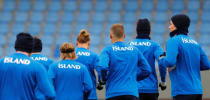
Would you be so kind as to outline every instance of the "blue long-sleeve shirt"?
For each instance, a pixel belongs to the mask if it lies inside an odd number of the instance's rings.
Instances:
[[[84,48],[76,48],[76,53],[78,57],[76,60],[77,61],[85,65],[87,68],[90,74],[92,80],[93,86],[93,87],[89,96],[88,99],[97,99],[96,88],[96,76],[94,72],[94,69],[98,71],[96,72],[100,72],[98,66],[99,59],[97,54],[94,53],[89,50],[88,50]]]
[[[84,99],[84,95],[90,92],[93,86],[92,85],[92,81],[89,73],[86,67],[82,64],[78,62],[71,60],[64,60],[60,61],[51,65],[48,71],[49,78],[53,81],[50,82],[53,82],[56,93],[56,100],[82,100]]]
[[[30,57],[34,60],[42,64],[46,70],[46,72],[49,68],[49,67],[53,62],[54,61],[49,58],[40,54],[32,54]],[[43,96],[43,92],[42,94],[38,88],[36,88],[36,93],[35,91],[36,99],[37,100],[45,100],[46,99],[44,95]]]
[[[152,69],[152,74],[151,72],[150,76],[143,80],[139,81],[138,82],[138,87],[139,93],[158,93],[158,82],[155,66],[155,58],[158,62],[160,55],[162,55],[164,52],[160,45],[151,40],[147,39],[136,39],[130,42],[129,43],[129,44],[134,46],[138,48],[142,53],[147,60],[150,65]],[[161,66],[159,66],[160,75],[161,77],[161,81],[164,82],[166,81],[166,68]]]
[[[47,72],[41,64],[33,60],[29,57],[23,54],[19,53],[16,53],[14,54],[1,59],[0,62],[0,100],[34,100],[35,98],[35,93],[34,95],[35,89],[37,86],[43,94],[48,98],[54,98],[55,96],[55,92],[52,85],[51,85],[47,76]]]
[[[167,41],[166,52],[166,57],[160,60],[160,64],[166,67],[170,68],[175,66],[175,68],[171,71],[169,73],[171,82],[172,96],[173,97],[177,95],[181,95],[198,94],[202,94],[202,87],[200,74],[200,70],[206,70],[210,69],[210,64],[206,55],[199,44],[194,40],[188,36],[186,35],[178,35],[171,38]]]
[[[144,75],[149,76],[151,69],[148,63],[142,54],[137,48],[128,44],[121,42],[116,42],[110,46],[105,47],[102,51],[100,57],[99,66],[101,66],[102,76],[103,80],[106,80],[106,98],[109,98],[122,95],[132,95],[138,97],[138,89],[137,84],[137,78],[145,78]],[[141,69],[141,72],[144,73],[137,76],[137,69]],[[140,79],[138,79],[138,80],[142,80]]]

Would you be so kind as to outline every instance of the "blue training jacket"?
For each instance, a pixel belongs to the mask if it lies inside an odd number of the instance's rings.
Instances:
[[[76,48],[76,53],[78,57],[76,61],[77,61],[85,65],[86,65],[87,68],[90,74],[92,80],[93,86],[93,87],[89,96],[88,99],[97,99],[96,88],[96,76],[94,72],[94,68],[95,69],[99,72],[99,68],[97,68],[98,66],[97,67],[99,60],[98,55],[94,53],[89,50],[88,50],[85,48]]]
[[[34,60],[40,63],[45,67],[46,71],[50,68],[49,67],[53,62],[54,61],[49,58],[40,54],[32,54],[30,57]],[[40,92],[40,89],[39,91],[37,87],[36,89],[36,93],[35,91],[36,99],[37,100],[45,100],[45,96]]]
[[[150,76],[145,79],[138,82],[138,87],[139,93],[158,93],[158,82],[155,66],[155,58],[158,61],[160,54],[161,56],[164,52],[160,45],[151,40],[147,39],[136,39],[130,42],[129,43],[129,44],[134,46],[138,48],[142,53],[147,60],[150,65],[152,69],[152,74],[151,72]],[[166,68],[164,67],[159,66],[160,75],[161,77],[161,81],[164,82],[166,81]]]
[[[194,40],[190,37],[186,35],[178,35],[171,38],[167,41],[166,52],[166,57],[160,60],[160,64],[166,67],[171,68],[175,66],[176,66],[173,70],[169,72],[171,82],[172,96],[173,97],[177,95],[181,95],[198,94],[202,94],[202,87],[200,73],[201,70],[206,70],[210,69],[210,64],[206,55],[199,44]]]
[[[105,47],[102,51],[100,57],[99,56],[100,60],[99,66],[101,66],[101,69],[102,73],[101,73],[103,81],[104,80],[106,80],[106,98],[109,98],[117,96],[126,95],[132,95],[138,97],[138,93],[137,80],[140,80],[146,77],[148,77],[151,72],[151,69],[148,63],[142,54],[137,48],[128,44],[121,42],[116,42],[110,46]],[[140,74],[136,71],[141,68],[140,73]]]
[[[47,97],[50,98],[54,98],[55,96],[55,91],[53,90],[53,86],[51,85],[47,76],[47,72],[41,64],[33,60],[29,57],[24,54],[20,53],[16,53],[10,56],[6,56],[6,57],[1,59],[0,62],[0,100],[34,100],[35,98],[35,93],[34,95],[35,89],[37,86],[43,94]]]
[[[52,84],[54,84],[54,86],[56,93],[56,100],[83,100],[85,95],[86,94],[90,92],[93,86],[92,87],[92,83],[91,78],[87,69],[84,65],[75,61],[71,60],[63,60],[61,61],[60,61],[51,65],[48,71],[49,77],[52,81]]]

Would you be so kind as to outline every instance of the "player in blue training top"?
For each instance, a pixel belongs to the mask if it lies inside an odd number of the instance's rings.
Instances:
[[[41,54],[42,48],[42,42],[39,38],[35,37],[34,38],[33,40],[34,44],[32,51],[31,58],[36,61],[42,64],[46,70],[46,72],[49,68],[49,67],[53,62],[54,61],[48,58],[49,57],[44,56]],[[39,88],[36,88],[36,93],[35,91],[36,99],[37,100],[45,100],[45,98],[43,94],[37,89]]]
[[[122,24],[113,24],[110,30],[110,38],[113,44],[104,48],[101,53],[100,58],[99,65],[101,68],[102,81],[106,81],[106,99],[109,100],[138,100],[138,93],[137,80],[141,80],[149,76],[151,72],[151,69],[148,63],[144,57],[141,52],[139,52],[138,48],[135,47],[123,42],[123,41],[125,37],[124,28]],[[138,76],[137,73],[137,69],[138,71]]]
[[[200,71],[210,69],[210,63],[208,60],[208,58],[198,43],[190,37],[188,35],[188,28],[190,24],[190,19],[187,15],[181,14],[179,14],[172,17],[170,23],[169,29],[171,38],[167,41],[166,52],[166,57],[160,60],[160,64],[164,66],[169,68],[169,73],[171,82],[172,96],[174,100],[202,100],[202,96],[203,92],[200,74]]]
[[[41,64],[33,60],[29,57],[32,51],[33,45],[33,38],[30,34],[26,33],[21,33],[17,35],[17,38],[15,43],[15,47],[16,53],[13,54],[9,56],[7,56],[0,60],[0,100],[33,100],[36,98],[34,93],[36,88],[37,86],[47,99],[54,99],[55,97],[55,92],[52,85],[50,83],[47,76],[47,72]]]
[[[96,76],[94,72],[94,68],[99,74],[99,68],[97,68],[98,66],[97,67],[99,60],[98,55],[94,53],[89,50],[88,50],[90,43],[90,34],[85,30],[81,30],[80,34],[77,37],[77,43],[76,41],[77,46],[76,50],[76,54],[78,57],[76,61],[77,61],[85,65],[86,65],[87,68],[90,74],[92,80],[93,86],[93,87],[90,94],[88,98],[89,99],[93,100],[94,99],[96,100],[97,99],[96,88]]]
[[[158,81],[155,66],[155,58],[158,62],[160,56],[164,54],[164,52],[160,45],[159,44],[155,42],[150,39],[150,23],[148,19],[139,19],[137,23],[136,32],[137,30],[137,35],[136,39],[128,43],[131,45],[133,45],[137,47],[142,53],[147,60],[150,65],[152,69],[152,74],[151,72],[150,76],[145,79],[138,82],[139,98],[139,100],[158,100],[159,93],[158,92]],[[159,66],[160,75],[161,77],[161,81],[160,85],[162,90],[165,90],[166,88],[165,81],[166,83],[166,68],[164,67]]]
[[[60,48],[61,55],[60,59],[61,57],[62,60],[58,62],[51,65],[48,72],[49,78],[51,79],[55,89],[56,93],[56,100],[87,100],[92,88],[93,87],[91,78],[87,68],[86,67],[86,66],[74,60],[77,58],[74,45],[70,43],[63,43]]]

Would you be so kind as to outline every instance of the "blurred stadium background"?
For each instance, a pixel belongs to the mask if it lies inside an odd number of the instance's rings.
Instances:
[[[165,49],[165,42],[167,41],[169,32],[168,29],[169,21],[171,16],[178,13],[184,13],[190,16],[191,20],[191,24],[189,30],[189,35],[199,42],[210,58],[210,0],[0,0],[0,57],[11,54],[15,52],[14,47],[14,43],[17,33],[22,32],[28,32],[32,34],[41,38],[43,42],[43,54],[50,57],[54,59],[58,59],[59,55],[59,45],[64,42],[71,42],[75,43],[77,35],[81,29],[85,29],[89,31],[91,35],[91,45],[90,49],[95,52],[99,54],[101,49],[105,46],[110,44],[109,35],[109,29],[112,24],[117,23],[121,23],[124,25],[126,33],[126,41],[128,41],[135,38],[135,31],[136,23],[137,19],[142,18],[147,18],[151,21],[152,29],[151,35],[153,40],[161,44]],[[210,74],[206,72],[202,72],[202,76],[204,89],[204,98],[210,98]],[[170,82],[168,78],[168,88],[165,92],[160,92],[160,98],[170,98]],[[99,98],[104,98],[104,91],[99,93]]]

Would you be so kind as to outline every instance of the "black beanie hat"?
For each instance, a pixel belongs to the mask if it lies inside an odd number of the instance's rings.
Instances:
[[[150,28],[151,30],[150,25],[150,23],[148,19],[146,18],[142,19],[139,19],[137,23],[136,32],[137,30],[137,35],[146,35],[144,34],[149,35],[150,33]]]
[[[33,52],[32,51],[33,45],[33,37],[28,33],[19,33],[18,35],[17,33],[15,44],[15,50],[18,51],[23,51],[29,53]]]
[[[178,30],[179,29],[187,29],[187,31],[190,25],[190,19],[187,15],[183,14],[178,14],[173,16],[172,16],[171,20]]]
[[[33,42],[34,40],[34,44],[32,52],[33,53],[37,52],[41,52],[42,50],[42,42],[39,38],[35,37],[34,38]]]

